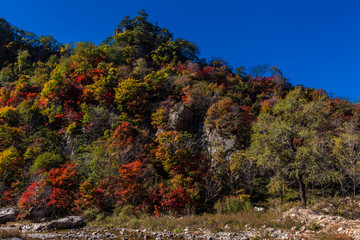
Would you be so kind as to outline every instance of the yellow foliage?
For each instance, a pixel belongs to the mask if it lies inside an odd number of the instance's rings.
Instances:
[[[9,169],[15,159],[18,158],[19,154],[16,148],[12,146],[11,147],[1,152],[0,153],[0,174],[2,174]]]

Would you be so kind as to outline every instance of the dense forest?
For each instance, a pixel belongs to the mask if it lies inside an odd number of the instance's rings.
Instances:
[[[60,43],[50,36],[38,36],[15,27],[0,18],[0,206],[18,206],[21,213],[18,218],[44,218],[76,213],[85,215],[88,211],[110,214],[116,209],[127,208],[137,213],[154,215],[171,214],[176,216],[193,213],[238,211],[252,205],[276,199],[282,202],[299,201],[304,207],[310,198],[334,196],[352,196],[358,194],[360,181],[360,106],[345,99],[331,97],[324,90],[292,85],[277,67],[259,65],[247,71],[243,66],[233,70],[223,59],[204,60],[200,58],[198,46],[184,39],[176,38],[167,30],[151,23],[143,10],[135,18],[125,17],[112,35],[98,45],[88,42],[69,44]]]

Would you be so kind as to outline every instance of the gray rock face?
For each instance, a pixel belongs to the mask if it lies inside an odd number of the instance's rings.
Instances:
[[[183,104],[179,103],[172,108],[169,115],[169,123],[170,127],[172,130],[181,131],[186,131],[190,129],[191,127],[192,120],[193,116],[193,112],[187,107]]]
[[[36,231],[45,230],[46,226],[46,223],[35,223],[31,224],[22,226],[22,229],[20,229],[24,232],[32,232]]]
[[[46,225],[46,228],[49,229],[68,229],[81,227],[85,225],[85,221],[84,221],[83,217],[79,216],[71,216],[57,220],[52,221]]]
[[[7,222],[16,220],[17,216],[19,212],[19,210],[17,208],[13,207],[5,207],[0,209],[0,224],[3,224]]]
[[[219,154],[219,153],[223,153],[225,155],[230,156],[229,152],[231,152],[236,142],[235,137],[233,138],[228,138],[224,137],[221,133],[214,129],[212,129],[205,125],[204,130],[204,137],[203,137],[206,142],[207,148],[211,156],[215,156]]]
[[[33,223],[28,225],[24,225],[22,228],[23,233],[24,232],[33,232],[42,230],[63,229],[68,229],[79,228],[85,226],[86,224],[82,216],[69,216],[67,217],[49,222],[43,223]]]

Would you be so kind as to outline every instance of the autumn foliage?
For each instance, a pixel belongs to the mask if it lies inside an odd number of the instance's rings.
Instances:
[[[322,194],[359,194],[358,172],[352,170],[359,164],[360,106],[345,99],[331,97],[323,90],[292,86],[277,67],[271,67],[263,74],[252,74],[243,67],[234,70],[222,59],[207,60],[199,58],[199,50],[195,44],[183,39],[177,39],[167,30],[151,23],[143,10],[133,18],[126,17],[118,26],[116,33],[99,45],[91,43],[61,44],[51,37],[39,37],[11,26],[4,19],[0,20],[0,206],[19,205],[22,218],[42,209],[45,218],[69,214],[83,214],[91,209],[106,214],[111,214],[117,209],[131,206],[136,214],[144,213],[160,216],[166,214],[178,215],[218,211],[213,206],[258,203],[274,198],[297,200],[310,193],[316,197]],[[303,187],[298,196],[293,191]]]

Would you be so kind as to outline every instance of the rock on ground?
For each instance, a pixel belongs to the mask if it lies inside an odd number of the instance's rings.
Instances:
[[[290,220],[304,224],[303,232],[307,228],[309,229],[317,225],[320,229],[319,232],[326,233],[334,233],[343,234],[347,235],[351,237],[355,240],[360,240],[360,220],[355,220],[345,219],[344,217],[327,215],[321,214],[314,211],[308,208],[294,208],[287,211],[282,214],[282,220]]]
[[[43,223],[33,223],[28,225],[24,225],[22,228],[23,233],[24,232],[30,232],[43,230],[62,229],[68,229],[79,228],[85,226],[86,224],[82,216],[69,216],[67,217],[49,222]]]
[[[0,209],[0,224],[3,224],[10,221],[15,221],[19,212],[18,208],[12,207],[5,207]]]
[[[70,229],[74,228],[83,227],[85,224],[83,217],[79,216],[71,216],[57,220],[51,221],[51,222],[47,224],[46,228],[49,229]]]

